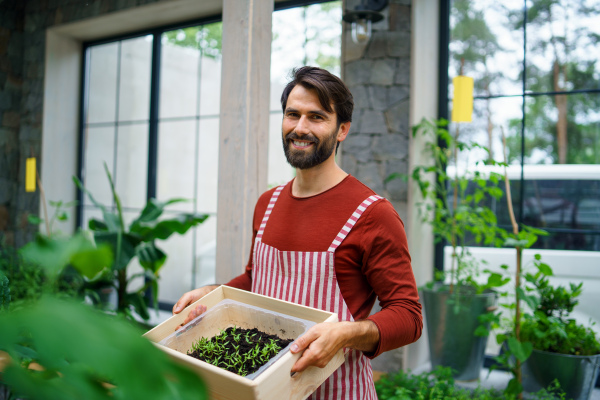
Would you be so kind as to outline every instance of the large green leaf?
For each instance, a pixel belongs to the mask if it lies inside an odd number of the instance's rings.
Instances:
[[[521,384],[516,378],[512,378],[509,382],[507,386],[504,391],[507,395],[515,396],[522,392],[523,389]]]
[[[139,224],[145,222],[149,222],[157,220],[162,214],[166,206],[176,203],[181,202],[188,201],[185,199],[172,199],[165,202],[160,202],[153,198],[151,198],[147,203],[143,210],[138,218],[133,221],[130,227],[130,230],[135,232]]]
[[[128,293],[126,296],[127,304],[131,304],[136,312],[142,319],[147,320],[150,318],[149,312],[148,311],[148,307],[143,293],[135,292],[133,293]]]
[[[204,222],[208,218],[208,214],[180,214],[173,218],[159,221],[139,222],[136,226],[131,228],[131,232],[138,234],[143,237],[143,241],[151,241],[157,239],[164,240],[170,237],[173,233],[184,234],[191,228]]]
[[[103,244],[108,244],[113,252],[115,261],[112,269],[119,270],[126,268],[130,261],[136,254],[136,248],[142,240],[135,235],[125,234],[120,234],[120,232],[113,232],[101,231],[99,232],[95,232],[94,237],[95,240],[98,245]],[[119,245],[119,240],[120,242],[120,248]]]
[[[167,256],[163,251],[156,247],[153,242],[144,242],[136,247],[136,254],[141,265],[146,269],[151,271],[156,275],[160,269],[164,264],[166,260]]]
[[[110,261],[106,257],[106,249],[96,249],[94,245],[86,237],[81,234],[77,234],[68,238],[49,237],[38,235],[35,240],[24,246],[20,251],[21,254],[26,261],[42,266],[51,277],[56,277],[68,264],[72,264],[83,274],[88,277],[92,277],[96,275],[105,267],[110,266]],[[94,261],[89,265],[79,262],[84,259]]]
[[[84,192],[88,197],[93,204],[100,209],[103,215],[104,223],[104,229],[112,231],[116,231],[120,230],[119,218],[118,215],[108,210],[106,206],[98,202],[94,197],[89,190],[86,189],[81,181],[77,177],[73,176],[73,180],[78,188]],[[91,225],[90,229],[94,230]]]
[[[206,387],[196,374],[170,360],[165,353],[154,347],[133,325],[118,318],[108,316],[83,305],[58,300],[46,297],[31,307],[8,313],[0,314],[0,348],[5,349],[15,361],[5,369],[2,380],[18,398],[75,400],[86,399],[118,400],[131,399],[207,399]],[[46,369],[42,373],[30,370],[21,365],[21,354],[16,350],[22,339],[21,332],[26,332],[30,343],[36,351],[36,361]],[[102,382],[109,382],[112,386],[103,386]]]
[[[110,246],[104,244],[95,248],[83,250],[76,253],[71,257],[71,264],[83,275],[88,279],[92,279],[98,276],[98,274],[106,268],[111,267],[114,260]]]
[[[507,339],[509,349],[511,352],[519,361],[524,362],[528,359],[531,353],[533,348],[532,343],[528,342],[519,342],[513,335]]]

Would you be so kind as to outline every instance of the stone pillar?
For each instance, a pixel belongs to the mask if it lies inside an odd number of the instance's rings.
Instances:
[[[354,96],[355,106],[350,134],[341,146],[341,166],[347,172],[353,175],[393,204],[403,221],[407,220],[407,183],[400,179],[385,182],[386,177],[393,173],[408,173],[409,113],[410,95],[409,97],[411,44],[411,0],[389,0],[389,6],[382,11],[385,17],[382,21],[373,25],[373,35],[366,45],[357,45],[352,41],[349,23],[343,25],[342,76]],[[404,353],[402,349],[385,353],[372,361],[375,371],[393,372],[403,368]],[[358,0],[345,0],[344,9],[351,10],[361,2]]]
[[[410,22],[411,0],[390,0],[389,6],[381,12],[386,16],[382,21],[374,24],[372,38],[366,45],[358,45],[352,42],[349,24],[344,24],[342,66],[343,79],[353,93],[355,106],[350,134],[342,146],[341,161],[342,167],[378,193],[389,199],[404,220],[406,213],[407,189],[406,183],[399,179],[384,183],[385,178],[393,173],[406,173],[408,162],[409,108],[410,55],[411,27]],[[353,9],[360,0],[346,0],[345,9]]]
[[[19,181],[19,177],[22,173],[19,143],[19,132],[21,125],[21,117],[20,113],[22,97],[23,77],[23,30],[25,2],[15,1],[6,1],[0,4],[0,244],[15,245],[16,234],[20,226],[17,216]]]
[[[224,283],[241,273],[247,261],[250,249],[254,206],[260,194],[267,189],[267,159],[269,120],[270,59],[271,49],[273,0],[223,0],[223,28],[220,133],[219,152],[219,186],[218,190],[216,276],[217,282]]]

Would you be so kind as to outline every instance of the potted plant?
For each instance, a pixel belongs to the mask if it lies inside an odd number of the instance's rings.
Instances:
[[[446,167],[452,163],[457,163],[459,153],[471,156],[474,149],[486,149],[481,146],[460,141],[457,134],[453,137],[446,128],[448,124],[447,120],[429,121],[425,119],[413,128],[412,136],[421,135],[427,139],[425,150],[432,161],[431,165],[417,166],[412,170],[410,178],[417,183],[423,199],[418,206],[423,221],[432,225],[435,243],[446,242],[452,246],[452,262],[450,268],[442,272],[436,271],[435,281],[426,285],[422,290],[432,367],[441,366],[452,367],[455,371],[455,378],[461,380],[477,379],[482,368],[488,333],[488,325],[483,317],[495,307],[497,296],[493,289],[505,284],[510,280],[497,273],[493,273],[487,270],[481,271],[482,265],[468,252],[467,245],[501,245],[503,232],[498,226],[494,212],[484,204],[486,199],[502,197],[503,192],[497,185],[502,176],[493,172],[487,177],[476,171],[471,174],[460,173],[456,167],[453,175],[448,174]]]
[[[545,231],[524,225],[519,227],[514,214],[510,187],[507,175],[505,170],[504,177],[508,210],[513,232],[506,234],[504,245],[516,249],[516,265],[513,291],[501,293],[508,301],[500,305],[511,313],[504,317],[500,311],[494,317],[494,326],[502,329],[502,333],[497,335],[497,340],[502,346],[500,355],[496,359],[500,365],[510,370],[514,377],[509,382],[505,391],[506,396],[515,396],[520,399],[523,391],[532,392],[554,385],[559,385],[565,396],[570,399],[589,399],[596,381],[600,364],[600,345],[594,332],[569,316],[578,302],[577,297],[581,294],[582,284],[569,283],[569,288],[551,285],[549,277],[553,276],[553,271],[549,265],[541,261],[541,255],[535,254],[533,262],[535,269],[533,273],[524,269],[522,263],[522,250],[530,247],[537,241],[538,235],[548,235]],[[506,150],[506,139],[502,131],[503,145]],[[503,264],[502,268],[506,274],[510,268]],[[506,167],[506,151],[504,155]]]
[[[186,201],[182,199],[176,199],[160,202],[155,199],[150,199],[137,218],[127,226],[124,221],[120,199],[116,192],[111,174],[105,164],[105,168],[116,207],[116,212],[97,202],[93,196],[75,176],[73,180],[80,190],[84,191],[92,203],[102,211],[103,219],[89,219],[88,226],[93,233],[94,242],[98,245],[107,245],[112,251],[114,258],[111,269],[100,277],[105,283],[112,283],[117,293],[117,312],[125,314],[130,319],[135,319],[134,312],[145,321],[149,319],[148,307],[146,296],[147,290],[151,290],[156,308],[158,303],[158,283],[159,273],[166,260],[167,256],[155,243],[159,240],[166,240],[174,233],[185,234],[189,229],[202,223],[209,217],[205,214],[187,213],[175,214],[167,219],[159,219],[166,207],[177,202]],[[139,274],[128,274],[128,267],[133,258],[137,258],[144,271]],[[134,290],[129,289],[130,284],[135,278],[143,277],[146,283],[139,288]]]
[[[593,329],[577,322],[570,314],[578,303],[577,297],[582,293],[582,284],[569,283],[569,287],[551,285],[549,279],[552,274],[550,267],[542,263],[537,256],[536,261],[538,271],[534,274],[526,274],[525,279],[528,285],[525,290],[533,294],[525,298],[531,309],[531,313],[524,313],[521,323],[520,341],[532,343],[532,352],[522,366],[522,383],[524,391],[531,392],[547,386],[556,378],[567,398],[578,400],[589,399],[596,382],[600,365],[600,344]]]
[[[16,307],[0,308],[0,399],[123,399],[142,398],[163,399],[186,398],[208,399],[208,395],[203,381],[190,370],[171,360],[142,336],[139,328],[120,316],[108,315],[83,303],[81,299],[55,292],[66,268],[75,268],[83,277],[93,277],[111,265],[111,255],[107,247],[97,247],[80,232],[72,236],[39,236],[19,250],[22,265],[34,264],[42,273],[44,281],[39,294]],[[7,302],[6,280],[0,278],[0,298]],[[26,278],[26,274],[12,273],[14,280]],[[150,364],[153,368],[139,368]]]

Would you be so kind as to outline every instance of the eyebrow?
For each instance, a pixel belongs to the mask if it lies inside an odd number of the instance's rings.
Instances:
[[[329,118],[329,115],[326,113],[322,111],[318,110],[312,110],[307,113],[312,114],[314,114],[322,116],[324,118]],[[298,112],[298,110],[290,107],[286,108],[284,115],[290,112]]]

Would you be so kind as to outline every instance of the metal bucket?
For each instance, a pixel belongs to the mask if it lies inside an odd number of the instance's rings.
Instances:
[[[475,294],[471,288],[465,287],[461,288],[460,295],[450,295],[448,286],[437,285],[430,289],[423,289],[423,299],[427,326],[429,347],[432,367],[441,366],[450,367],[456,371],[454,378],[458,380],[478,380],[483,364],[487,337],[475,336],[474,332],[480,324],[478,317],[486,312],[495,305],[497,297],[496,292],[490,291],[480,294]]]
[[[586,400],[590,399],[598,376],[600,361],[600,355],[582,356],[553,353],[534,349],[531,355],[522,366],[522,381],[523,387],[526,392],[535,392],[548,387],[555,378],[560,384],[560,388],[564,391],[567,399],[582,400]]]

